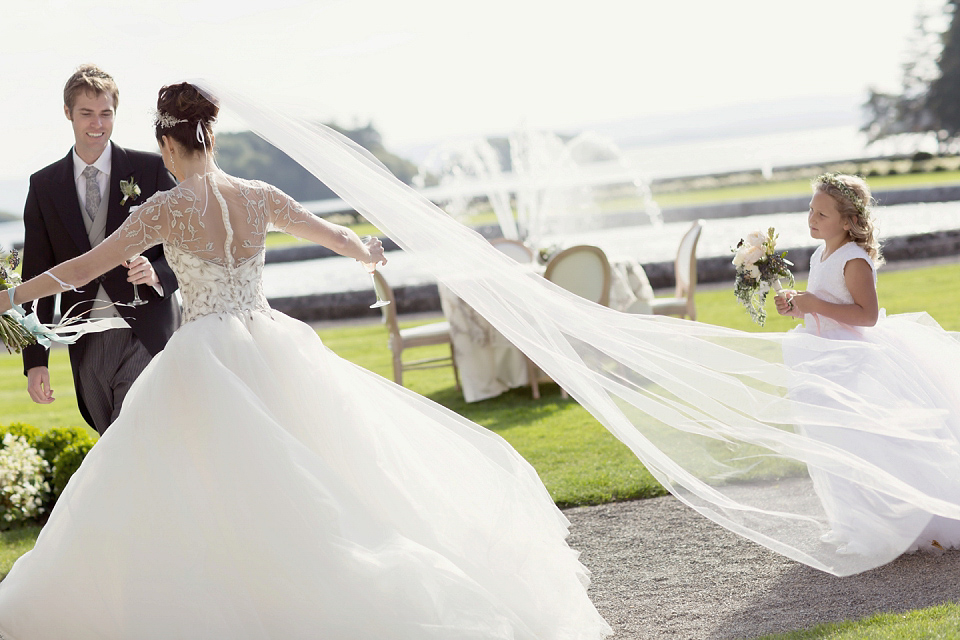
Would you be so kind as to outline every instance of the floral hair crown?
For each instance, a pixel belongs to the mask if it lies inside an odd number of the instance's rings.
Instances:
[[[861,216],[867,216],[867,205],[857,193],[839,178],[839,174],[831,173],[826,173],[818,176],[814,181],[815,185],[829,185],[835,188],[846,198],[850,200]]]
[[[179,124],[189,122],[185,119],[179,119],[165,112],[158,111],[156,112],[155,121],[156,125],[165,129],[171,128]]]

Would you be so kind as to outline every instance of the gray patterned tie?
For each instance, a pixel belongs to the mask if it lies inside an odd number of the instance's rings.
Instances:
[[[90,221],[94,220],[99,210],[101,202],[101,195],[97,179],[99,171],[96,167],[89,165],[83,170],[82,175],[86,180],[86,192],[85,211]]]

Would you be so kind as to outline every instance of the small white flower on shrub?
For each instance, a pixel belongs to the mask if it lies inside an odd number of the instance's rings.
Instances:
[[[8,433],[4,436],[0,450],[0,515],[5,522],[12,523],[33,518],[43,513],[43,505],[51,489],[46,479],[50,471],[49,466],[37,450],[29,445],[25,438]]]

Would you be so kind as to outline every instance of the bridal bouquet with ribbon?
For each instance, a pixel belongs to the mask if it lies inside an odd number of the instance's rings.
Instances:
[[[778,292],[782,289],[779,279],[787,279],[792,287],[795,278],[789,268],[794,265],[785,258],[787,252],[776,253],[776,231],[771,227],[765,232],[757,230],[749,234],[745,239],[741,239],[733,250],[734,254],[733,263],[736,268],[735,286],[734,290],[736,297],[747,310],[758,325],[763,326],[766,318],[765,305],[767,294],[771,288]]]
[[[122,318],[107,318],[87,319],[71,315],[79,303],[70,308],[59,323],[52,325],[41,323],[35,312],[28,313],[20,306],[14,303],[12,289],[21,284],[22,280],[16,269],[19,264],[19,256],[15,250],[11,252],[0,251],[0,295],[10,296],[11,309],[0,315],[0,341],[10,353],[19,352],[25,347],[37,343],[48,349],[53,342],[64,344],[73,344],[81,335],[127,326]]]
[[[36,343],[36,339],[12,313],[0,314],[0,340],[9,353],[20,352],[23,347]],[[17,286],[21,283],[20,275],[16,270],[20,263],[18,251],[14,250],[10,252],[0,251],[0,292],[4,291]]]

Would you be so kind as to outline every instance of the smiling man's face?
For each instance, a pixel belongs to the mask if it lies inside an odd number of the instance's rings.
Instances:
[[[106,93],[95,94],[86,92],[80,92],[75,101],[72,109],[64,106],[66,116],[71,122],[74,130],[77,154],[90,165],[99,158],[109,141],[113,129],[115,114],[115,108],[113,97]]]

